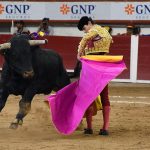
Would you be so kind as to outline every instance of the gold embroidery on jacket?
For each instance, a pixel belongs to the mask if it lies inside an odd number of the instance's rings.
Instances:
[[[84,35],[80,43],[79,42],[78,52],[85,52],[85,54],[99,52],[104,52],[108,53],[109,51],[110,44],[112,40],[112,38],[108,31],[104,28],[98,25],[94,25],[89,31],[89,32]]]

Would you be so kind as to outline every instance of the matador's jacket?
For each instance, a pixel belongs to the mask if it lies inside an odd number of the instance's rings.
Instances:
[[[109,48],[112,41],[112,38],[108,31],[103,27],[100,26],[95,24],[83,37],[78,47],[78,52],[80,53],[84,53],[84,55],[100,52],[104,52],[107,53],[109,52]]]

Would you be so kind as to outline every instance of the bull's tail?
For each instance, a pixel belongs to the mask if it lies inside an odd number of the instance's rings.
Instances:
[[[78,78],[80,75],[81,70],[82,66],[81,62],[79,61],[78,60],[74,69],[74,72],[70,73],[68,73],[69,77],[72,78]]]

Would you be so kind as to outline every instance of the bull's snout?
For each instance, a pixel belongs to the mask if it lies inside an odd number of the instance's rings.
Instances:
[[[34,75],[34,71],[32,70],[30,71],[26,71],[23,73],[23,77],[26,78],[32,78]]]

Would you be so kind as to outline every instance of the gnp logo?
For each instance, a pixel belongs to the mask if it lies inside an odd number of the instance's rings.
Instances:
[[[125,8],[125,11],[128,15],[132,15],[134,11],[134,6],[132,4],[128,4]]]
[[[1,15],[4,11],[4,7],[1,3],[0,5],[0,13]]]
[[[69,11],[70,13],[70,7],[67,6],[67,4],[63,4],[60,8],[60,11],[63,15],[68,13]]]
[[[27,14],[28,9],[29,11],[30,5],[10,5],[12,4],[4,6],[1,4],[0,5],[0,14],[3,14],[4,11],[7,15],[10,14],[8,15],[13,14],[18,14],[16,15],[21,14]]]
[[[67,4],[62,4],[64,5],[60,6],[60,12],[64,15],[68,14],[70,12],[73,14],[91,14],[94,9],[95,9],[95,5],[73,5],[69,7]]]
[[[137,5],[133,6],[132,4],[127,4],[127,6],[125,8],[125,12],[129,15],[134,15],[132,14],[141,15],[146,15],[150,14],[150,5],[143,5],[145,4],[141,5]]]

